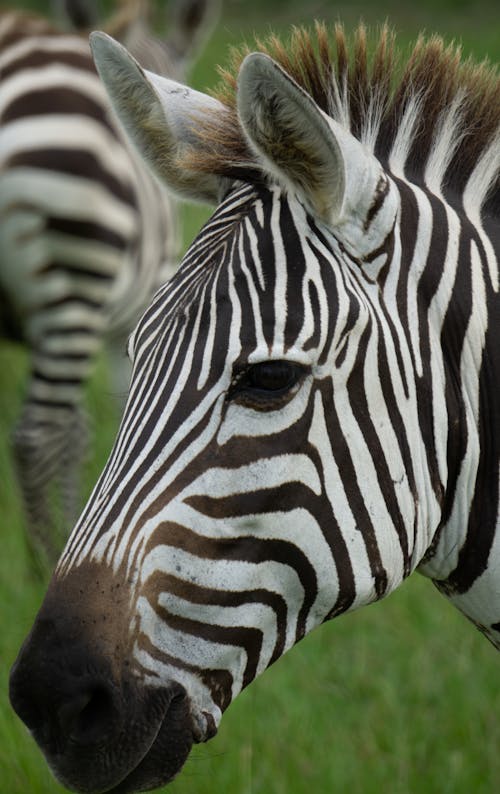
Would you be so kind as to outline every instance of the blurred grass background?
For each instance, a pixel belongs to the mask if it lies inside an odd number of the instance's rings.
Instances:
[[[175,794],[345,794],[495,794],[500,790],[500,714],[499,660],[493,648],[423,579],[416,574],[385,602],[338,619],[310,635],[241,694],[225,715],[218,736],[208,744],[195,748],[180,777],[167,790]],[[41,601],[45,585],[30,578],[24,541],[22,516],[9,456],[8,437],[20,407],[27,362],[24,351],[0,340],[0,794],[53,794],[64,791],[53,779],[39,751],[9,707],[7,697],[8,671]],[[285,0],[225,0],[220,22],[208,47],[194,69],[192,83],[203,90],[217,82],[215,63],[224,62],[227,45],[251,39],[253,32],[285,31],[290,24],[343,20],[350,29],[362,18],[370,26],[388,19],[395,28],[403,51],[422,29],[462,42],[464,54],[497,61],[500,51],[500,23],[497,2],[486,0],[424,0],[410,5],[394,0],[337,2]],[[85,472],[85,493],[90,493],[112,443],[117,424],[116,405],[107,382],[105,361],[100,361],[87,397],[95,428],[94,450]],[[208,214],[204,207],[184,207],[185,240],[187,244]],[[50,4],[28,0],[21,5],[47,12]]]

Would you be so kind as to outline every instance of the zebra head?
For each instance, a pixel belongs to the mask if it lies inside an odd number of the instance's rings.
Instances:
[[[39,743],[59,780],[78,791],[129,793],[170,781],[185,761],[192,743],[210,738],[233,697],[308,632],[330,618],[388,595],[426,556],[430,561],[443,508],[443,452],[450,437],[432,419],[429,401],[420,399],[415,380],[414,336],[403,323],[398,308],[403,283],[405,312],[413,297],[402,273],[401,192],[368,145],[331,117],[268,55],[247,55],[238,74],[236,118],[242,130],[241,155],[219,168],[225,141],[215,134],[222,117],[228,137],[232,129],[228,109],[217,101],[143,71],[124,49],[103,35],[95,35],[93,54],[124,126],[155,171],[179,194],[216,203],[217,210],[188,250],[177,274],[159,291],[130,338],[128,349],[134,368],[126,412],[107,465],[65,549],[34,626],[18,658],[11,677],[11,700]]]

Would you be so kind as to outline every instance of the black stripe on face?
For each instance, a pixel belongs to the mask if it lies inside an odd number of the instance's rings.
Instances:
[[[317,597],[318,591],[317,578],[314,568],[302,550],[294,544],[285,540],[267,539],[251,536],[213,539],[199,535],[187,528],[170,522],[163,522],[155,532],[152,542],[155,546],[163,545],[180,549],[202,559],[223,560],[245,562],[256,565],[267,562],[278,562],[294,570],[304,590],[304,598],[297,619],[296,642],[305,635],[306,622],[311,608]]]
[[[320,267],[322,289],[328,298],[329,318],[321,318],[318,305],[318,313],[315,317],[315,330],[311,339],[311,344],[318,334],[318,340],[322,321],[327,323],[326,336],[323,348],[319,353],[318,364],[323,366],[331,352],[332,341],[336,328],[334,318],[338,317],[338,286],[336,280],[335,270],[332,266],[332,260],[325,257],[313,241],[316,237],[323,246],[325,250],[330,251],[330,245],[319,228],[315,224],[313,218],[308,218],[310,232],[304,244],[309,248]],[[316,304],[313,297],[312,282],[310,288],[310,296],[314,308]],[[310,342],[303,349],[309,349]],[[332,251],[331,258],[335,259]]]
[[[282,197],[280,203],[280,230],[285,250],[287,270],[287,291],[284,309],[286,313],[285,340],[285,349],[292,347],[296,340],[303,326],[305,309],[304,300],[304,280],[306,269],[306,262],[303,249],[303,242],[296,228],[296,222],[290,210],[290,204],[286,198]]]
[[[213,589],[200,586],[193,581],[189,581],[161,572],[156,572],[146,581],[145,590],[151,603],[156,604],[161,594],[166,592],[194,604],[233,608],[243,606],[247,604],[260,604],[270,608],[275,613],[277,628],[277,641],[270,660],[270,665],[283,654],[285,646],[287,622],[287,603],[280,594],[260,588],[250,590],[232,591]],[[147,546],[151,550],[151,543]]]
[[[153,644],[147,636],[141,632],[137,639],[137,647],[139,651],[144,651],[153,659],[157,659],[159,662],[193,674],[199,678],[206,687],[210,690],[214,703],[223,711],[230,705],[232,697],[233,677],[229,671],[221,669],[214,669],[210,670],[204,669],[194,664],[189,664]],[[135,665],[142,669],[147,676],[151,672],[149,668],[135,661]]]
[[[232,627],[208,624],[189,618],[177,616],[164,607],[157,604],[153,608],[159,620],[163,625],[187,635],[195,636],[210,643],[240,647],[244,649],[247,659],[242,681],[242,687],[245,688],[256,676],[258,663],[263,643],[263,634],[260,629],[249,627]]]
[[[269,489],[262,488],[251,493],[239,493],[223,498],[200,497],[194,496],[184,501],[203,515],[222,520],[236,518],[273,514],[272,522],[285,524],[289,520],[286,514],[296,508],[303,508],[313,517],[317,526],[321,527],[332,556],[332,570],[336,571],[338,578],[338,595],[326,619],[346,611],[351,605],[355,596],[355,585],[351,561],[344,538],[336,520],[334,512],[323,488],[320,495],[316,495],[299,481],[294,481]],[[267,552],[267,545],[261,548],[260,543],[272,544],[275,553],[274,560],[295,569],[305,591],[304,602],[300,613],[297,629],[296,642],[304,636],[305,624],[310,610],[318,595],[318,588],[315,570],[308,557],[307,520],[304,525],[303,549],[290,540],[264,540],[256,535],[234,537],[232,542],[237,549],[240,541],[249,556],[247,562],[262,562],[260,555]],[[386,580],[382,565],[376,565],[377,559],[372,569],[375,581],[385,593]],[[308,449],[311,458],[317,457],[313,449]],[[366,546],[371,562],[374,556]],[[255,545],[252,558],[252,543]],[[321,465],[318,459],[317,466]]]
[[[240,330],[240,342],[243,350],[254,349],[256,342],[254,312],[250,296],[249,281],[251,282],[257,296],[259,314],[266,343],[270,349],[273,343],[276,319],[274,300],[268,298],[274,295],[276,279],[276,251],[272,235],[262,233],[257,217],[257,209],[260,208],[265,217],[272,212],[273,195],[266,191],[260,195],[256,205],[246,209],[246,222],[240,226],[235,236],[242,249],[242,259],[236,243],[234,249],[230,267],[235,279],[235,286],[243,315]],[[255,236],[254,243],[257,247],[257,265],[252,250],[247,226],[251,228]],[[258,273],[259,266],[261,268],[264,281],[262,286]],[[249,273],[249,277],[242,271],[242,265]]]
[[[467,524],[467,533],[459,554],[457,567],[440,587],[446,594],[465,593],[487,568],[498,519],[498,496],[499,492],[498,465],[500,446],[500,410],[498,396],[498,316],[498,298],[487,276],[484,280],[486,292],[486,308],[491,319],[485,332],[484,345],[478,365],[478,425],[480,446],[474,492],[469,515],[462,518]],[[468,341],[466,333],[474,310],[473,299],[473,280],[471,256],[471,243],[477,241],[477,232],[469,221],[462,220],[459,248],[460,278],[456,281],[442,328],[441,342],[449,360],[459,362]],[[465,401],[462,395],[457,396],[457,384],[461,377],[463,391],[467,382],[467,374],[459,374],[449,366],[446,370],[446,399],[450,430],[447,441],[448,481],[442,523],[449,521],[457,494],[463,462],[470,453],[471,440],[468,433]],[[487,261],[482,252],[483,273],[487,274]],[[460,306],[460,315],[455,309]],[[477,376],[471,373],[471,379]],[[478,244],[480,255],[482,250]]]
[[[353,414],[365,440],[374,464],[378,484],[398,537],[404,561],[404,576],[410,572],[410,562],[408,546],[408,538],[403,518],[401,514],[387,460],[390,450],[382,448],[378,435],[374,426],[365,392],[369,386],[366,382],[362,364],[367,354],[368,337],[372,334],[369,324],[360,341],[358,353],[359,357],[358,365],[354,367],[348,381],[348,388]],[[387,583],[385,571],[375,579],[378,585],[377,594],[380,598],[383,594]],[[362,526],[371,527],[371,522],[367,512],[365,521]],[[396,409],[395,402],[388,414],[392,415]]]
[[[357,474],[352,455],[344,434],[343,423],[335,408],[331,380],[326,378],[322,385],[322,395],[325,408],[325,413],[330,444],[333,451],[336,464],[341,477],[345,492],[353,518],[362,536],[370,566],[377,598],[381,597],[386,593],[388,578],[381,559],[375,528],[372,521],[359,486]],[[340,588],[340,596],[344,590],[349,594],[349,585],[352,592],[351,604],[354,596],[354,584],[350,556],[342,536],[339,531],[343,546],[343,558],[337,560],[337,570],[345,576],[348,571],[350,576]],[[336,559],[339,555],[338,540],[334,547]],[[336,609],[331,616],[339,614],[341,610]],[[334,519],[335,505],[331,505]]]
[[[364,231],[367,232],[372,222],[378,213],[382,206],[389,191],[390,184],[388,178],[382,173],[378,181],[372,203],[368,211],[364,224]]]
[[[303,348],[304,351],[313,350],[317,349],[320,341],[321,329],[321,315],[319,298],[317,289],[313,281],[309,281],[307,287],[309,300],[311,307],[311,311],[314,322],[314,326],[311,335],[308,340],[304,343]]]

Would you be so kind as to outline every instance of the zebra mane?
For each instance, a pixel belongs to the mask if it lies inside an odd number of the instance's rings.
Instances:
[[[349,43],[340,23],[330,33],[324,24],[316,23],[314,33],[301,28],[294,28],[289,43],[285,45],[277,36],[232,50],[229,67],[218,69],[223,81],[214,94],[228,109],[226,113],[211,117],[199,132],[201,151],[188,151],[183,166],[250,181],[259,179],[258,163],[247,144],[236,114],[236,87],[238,71],[244,56],[255,50],[268,54],[307,92],[322,110],[350,131],[396,175],[433,188],[462,192],[471,174],[478,166],[478,205],[483,206],[488,198],[488,210],[500,203],[498,176],[498,157],[500,122],[500,88],[497,70],[486,61],[477,65],[470,58],[462,61],[460,48],[452,43],[446,47],[439,36],[419,37],[405,65],[400,69],[401,54],[396,50],[394,33],[384,24],[373,48],[369,47],[366,28],[361,24],[355,32],[353,42]]]

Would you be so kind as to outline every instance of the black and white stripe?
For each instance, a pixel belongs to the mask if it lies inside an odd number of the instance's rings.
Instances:
[[[0,18],[0,295],[2,333],[24,342],[30,350],[31,366],[24,406],[13,436],[15,456],[30,529],[53,554],[50,526],[55,517],[47,501],[50,480],[60,478],[65,522],[73,522],[78,502],[78,468],[86,446],[86,419],[81,405],[84,388],[103,340],[112,354],[112,389],[119,394],[127,393],[129,373],[124,354],[126,338],[153,292],[174,272],[178,253],[178,220],[175,205],[124,138],[95,71],[86,36],[61,32],[39,17],[7,11]],[[154,52],[154,64],[165,73],[184,73],[187,52],[154,38],[142,18],[131,18],[123,35],[134,37],[140,53]],[[178,21],[180,27],[171,31],[172,41],[186,47],[198,30],[179,29],[187,23]],[[178,4],[187,14],[192,2]]]
[[[329,618],[385,597],[418,567],[500,648],[498,493],[498,271],[491,209],[497,169],[498,136],[485,135],[482,153],[452,181],[446,169],[465,131],[457,128],[455,103],[445,107],[417,179],[410,158],[420,108],[404,101],[403,133],[383,126],[380,108],[368,124],[372,137],[352,134],[349,124],[327,115],[286,71],[266,54],[249,54],[239,70],[236,114],[245,139],[235,144],[228,108],[218,107],[229,143],[193,134],[193,119],[214,119],[214,102],[179,86],[142,71],[117,43],[98,35],[93,39],[97,63],[117,110],[153,165],[156,151],[174,136],[200,150],[189,162],[201,168],[198,186],[183,159],[156,160],[157,171],[173,188],[205,195],[211,191],[218,208],[188,250],[176,275],[157,293],[128,341],[134,371],[123,421],[105,469],[65,548],[30,640],[15,669],[21,715],[29,725],[39,725],[33,709],[39,697],[33,685],[31,706],[21,699],[21,681],[34,669],[43,681],[42,661],[60,651],[39,637],[45,620],[56,619],[62,636],[74,620],[83,628],[78,652],[115,667],[106,682],[124,692],[132,679],[134,693],[182,694],[148,726],[157,738],[143,742],[145,765],[125,765],[108,747],[113,763],[97,765],[90,778],[72,749],[54,765],[61,778],[96,791],[107,787],[110,767],[128,791],[169,780],[182,764],[190,742],[177,757],[171,749],[186,729],[194,742],[211,738],[224,710],[239,692],[305,634]],[[161,106],[166,110],[148,146],[146,120],[159,119]],[[120,88],[123,81],[135,86],[137,103],[132,107]],[[88,597],[74,609],[60,608],[80,589]],[[124,705],[119,716],[133,726],[138,712]],[[190,712],[179,720],[177,707],[187,700]],[[212,157],[213,173],[203,172],[203,157]],[[43,738],[39,742],[50,760],[54,758]]]

